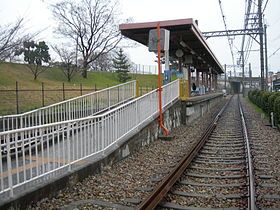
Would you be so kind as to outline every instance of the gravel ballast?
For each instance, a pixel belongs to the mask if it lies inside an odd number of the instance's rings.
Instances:
[[[186,126],[181,126],[173,130],[174,139],[170,141],[157,140],[149,145],[144,146],[139,151],[125,159],[111,166],[107,166],[100,174],[90,176],[83,181],[73,186],[60,191],[56,197],[47,198],[37,203],[32,209],[58,209],[62,207],[68,208],[75,206],[75,209],[114,209],[107,207],[101,207],[90,202],[93,200],[107,201],[111,203],[133,207],[131,200],[143,199],[149,194],[151,189],[155,186],[180,159],[182,155],[188,152],[194,143],[198,140],[212,118],[221,105],[214,107],[205,115],[201,118]],[[257,199],[258,205],[263,208],[280,208],[280,200],[265,199],[262,194],[275,195],[280,195],[280,144],[280,135],[279,131],[268,126],[269,122],[262,118],[261,114],[256,112],[253,107],[247,100],[243,98],[242,103],[248,125],[249,132],[253,153],[255,168],[263,169],[256,171],[257,179],[256,178],[258,195]],[[262,184],[273,185],[273,188],[260,187]],[[270,176],[263,180],[262,175]],[[80,202],[82,205],[75,205]]]
[[[59,192],[57,196],[52,198],[47,198],[39,202],[31,208],[36,209],[55,209],[73,204],[78,201],[93,199],[112,202],[124,205],[130,205],[128,202],[130,198],[137,199],[141,199],[147,196],[149,192],[170,169],[175,166],[182,156],[184,154],[188,152],[193,144],[198,140],[214,115],[221,107],[225,103],[226,99],[223,99],[220,104],[212,107],[208,113],[201,118],[186,126],[180,126],[172,131],[174,138],[170,141],[157,140],[149,145],[144,146],[139,151],[125,159],[111,166],[107,166],[100,174],[90,176],[81,182],[72,187],[67,188]],[[86,209],[99,209],[95,206],[89,204],[80,206],[79,208]],[[104,209],[111,209],[109,208],[101,208]]]

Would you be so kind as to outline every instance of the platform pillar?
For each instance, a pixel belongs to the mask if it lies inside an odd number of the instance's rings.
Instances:
[[[199,87],[199,81],[200,77],[199,79],[200,74],[199,76],[199,71],[200,70],[196,69],[196,86]]]
[[[209,76],[209,92],[212,92],[212,74],[210,71]]]

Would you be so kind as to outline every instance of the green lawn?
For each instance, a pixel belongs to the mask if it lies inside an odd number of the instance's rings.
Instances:
[[[44,90],[50,90],[59,89],[59,91],[45,91],[44,104],[46,105],[58,102],[63,100],[63,95],[62,91],[63,83],[65,89],[75,89],[77,91],[65,92],[65,99],[81,95],[80,88],[81,87],[89,90],[83,90],[83,94],[92,91],[96,88],[101,89],[119,84],[116,73],[108,72],[88,72],[88,78],[84,79],[77,73],[70,83],[68,81],[59,68],[49,68],[39,75],[37,80],[34,80],[31,72],[25,64],[21,64],[1,62],[0,65],[0,115],[12,114],[16,113],[16,96],[15,89],[17,80],[19,90],[27,90],[25,91],[19,91],[19,112],[23,112],[29,110],[43,106],[42,105],[42,82],[44,85]],[[131,80],[138,80],[140,85],[140,93],[144,94],[148,91],[157,86],[157,75],[149,75],[131,74]],[[11,91],[7,92],[7,90],[15,90]],[[29,90],[35,90],[33,91],[27,91]]]

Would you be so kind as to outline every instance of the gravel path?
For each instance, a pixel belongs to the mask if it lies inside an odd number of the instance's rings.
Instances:
[[[52,198],[46,198],[31,208],[35,209],[56,209],[83,200],[95,199],[104,201],[108,201],[125,205],[129,204],[127,199],[132,198],[142,198],[148,195],[148,190],[155,185],[162,175],[169,171],[182,156],[184,154],[188,152],[193,144],[197,141],[216,111],[219,110],[226,99],[223,99],[221,105],[216,106],[201,119],[197,120],[190,125],[178,127],[172,131],[175,137],[172,141],[164,141],[158,140],[142,148],[136,153],[130,156],[124,160],[112,166],[107,166],[102,173],[90,177],[72,187],[59,192],[57,196]],[[84,204],[79,206],[77,209],[100,209],[91,204]],[[101,208],[104,209],[111,209],[109,208]]]

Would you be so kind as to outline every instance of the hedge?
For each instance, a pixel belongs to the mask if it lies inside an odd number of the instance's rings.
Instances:
[[[280,92],[270,92],[258,90],[252,90],[254,91],[249,91],[248,96],[251,102],[252,102],[262,109],[269,117],[270,115],[270,113],[273,112],[275,117],[275,122],[279,127],[280,125]]]
[[[280,92],[275,92],[271,94],[268,99],[269,108],[268,113],[274,112],[274,102],[276,98],[280,96]]]
[[[273,111],[275,114],[275,123],[276,125],[280,125],[280,96],[277,96],[274,102]]]

